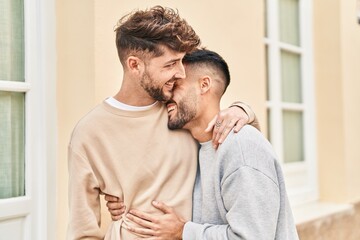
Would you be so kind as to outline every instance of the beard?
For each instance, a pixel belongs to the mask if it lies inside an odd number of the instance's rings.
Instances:
[[[170,99],[171,97],[172,96],[167,96],[163,91],[161,87],[155,85],[154,83],[155,83],[154,79],[151,78],[147,73],[146,71],[142,77],[140,84],[143,89],[154,99],[158,101],[166,101]]]
[[[169,117],[168,122],[168,128],[172,130],[178,129],[182,129],[185,125],[195,118],[195,117],[197,113],[197,103],[194,91],[191,91],[188,95],[184,97],[182,101],[180,101],[177,105],[177,112],[175,116],[173,116],[173,118]]]

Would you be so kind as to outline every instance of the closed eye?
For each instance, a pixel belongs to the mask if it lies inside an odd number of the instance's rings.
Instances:
[[[167,68],[172,67],[174,67],[177,63],[178,61],[175,61],[170,63],[164,66]]]

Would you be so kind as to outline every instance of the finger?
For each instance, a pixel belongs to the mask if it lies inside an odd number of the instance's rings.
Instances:
[[[125,207],[124,207],[120,209],[108,209],[111,215],[113,216],[117,216],[122,215],[125,211]]]
[[[219,128],[214,128],[212,138],[212,142],[214,149],[217,149],[219,144],[219,142],[215,140],[219,132]]]
[[[123,227],[127,230],[131,232],[139,234],[146,235],[150,237],[154,235],[154,231],[151,229],[141,228],[135,227],[131,227],[125,224],[123,224]]]
[[[111,195],[106,194],[105,196],[105,200],[109,202],[118,202],[119,200],[119,198]]]
[[[212,136],[212,141],[214,145],[215,139],[219,131],[219,127],[214,127],[213,129]]]
[[[152,222],[156,222],[157,218],[152,216],[152,214],[151,214],[134,209],[132,209],[128,212],[132,215],[145,220],[148,221]]]
[[[212,140],[214,145],[218,145],[219,133],[220,131],[220,136],[222,131],[222,126],[224,119],[225,116],[223,112],[221,112],[216,115],[215,127],[213,129],[213,133]]]
[[[209,123],[206,129],[205,128],[205,132],[209,132],[214,128],[216,121],[216,120],[218,116],[216,115]]]
[[[238,120],[234,128],[234,132],[236,133],[240,131],[242,127],[246,125],[247,123],[246,119],[242,119]]]
[[[134,240],[141,240],[145,239],[150,240],[160,240],[163,238],[155,237],[143,237],[141,238],[137,238]]]
[[[216,121],[214,129],[213,128],[212,141],[215,149],[216,148],[217,148],[218,143],[219,145],[218,139],[220,133],[221,136],[221,125],[222,123],[220,119],[219,121],[219,117]]]
[[[123,217],[121,215],[117,215],[115,216],[111,215],[111,217],[113,221],[117,221],[121,219]]]
[[[226,127],[227,123],[228,122],[223,121],[225,122],[222,122],[220,126],[219,125],[218,130],[214,139],[213,140],[213,145],[218,145],[220,143],[219,140],[221,137]]]
[[[173,212],[171,207],[167,206],[165,203],[157,201],[153,201],[152,203],[154,207],[160,210],[164,213],[171,213]]]
[[[233,119],[229,121],[226,125],[222,133],[222,134],[219,139],[219,144],[223,143],[223,142],[226,138],[230,132],[231,130],[235,125],[237,121],[234,119]]]
[[[107,202],[106,205],[108,208],[109,209],[114,209],[112,210],[120,209],[124,207],[124,203],[122,202]]]
[[[150,229],[153,229],[154,228],[154,224],[150,221],[144,219],[136,216],[132,214],[128,213],[127,215],[126,213],[126,218],[127,218],[135,223],[136,223],[142,227]]]

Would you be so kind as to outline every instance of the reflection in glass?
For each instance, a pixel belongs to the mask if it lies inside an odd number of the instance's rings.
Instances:
[[[0,91],[0,199],[21,196],[25,195],[25,160],[24,158],[25,148],[25,93],[17,93]]]
[[[25,77],[24,76],[24,10],[23,6],[24,6],[23,0],[1,0],[0,3],[0,80],[11,81],[24,81]]]
[[[286,163],[295,162],[299,162],[304,160],[304,147],[303,124],[303,116],[302,112],[289,111],[283,110],[283,127],[284,161]]]
[[[282,102],[300,103],[302,102],[301,79],[301,59],[299,54],[292,53],[285,51],[281,51],[281,73],[282,95]]]
[[[280,41],[290,44],[298,46],[300,46],[299,22],[299,1],[297,0],[280,0],[279,3],[279,15],[280,13],[279,19],[280,37]]]

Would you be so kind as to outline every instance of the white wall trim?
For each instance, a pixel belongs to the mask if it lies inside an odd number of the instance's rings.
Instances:
[[[27,107],[27,143],[28,162],[27,163],[30,182],[28,184],[29,189],[32,194],[31,199],[32,207],[37,212],[26,218],[26,223],[31,230],[31,239],[37,240],[56,239],[56,127],[56,21],[55,0],[25,0],[25,32],[26,46],[25,71],[26,81],[32,86],[27,95],[26,102],[30,103]]]

